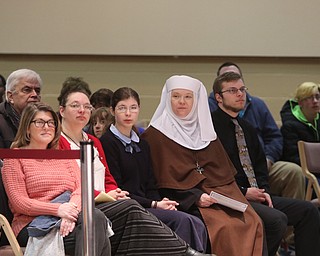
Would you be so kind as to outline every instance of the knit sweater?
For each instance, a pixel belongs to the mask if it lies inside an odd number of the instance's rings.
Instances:
[[[9,206],[14,216],[12,224],[13,233],[17,236],[21,230],[33,220],[36,216],[43,215],[50,215],[57,216],[60,203],[49,202],[67,190],[72,192],[70,202],[75,203],[81,210],[81,187],[80,172],[76,162],[72,160],[22,159],[5,159],[2,171],[4,184],[9,200]]]

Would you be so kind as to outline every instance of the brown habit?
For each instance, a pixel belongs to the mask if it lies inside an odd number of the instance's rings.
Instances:
[[[165,188],[181,190],[185,190],[193,188],[197,188],[209,194],[212,190],[237,200],[245,203],[249,205],[246,211],[243,213],[215,204],[208,208],[199,208],[208,230],[212,252],[220,256],[231,256],[235,255],[239,256],[262,255],[263,241],[263,226],[261,220],[242,194],[233,178],[236,171],[232,164],[223,147],[218,139],[210,143],[206,148],[199,150],[193,150],[183,147],[167,137],[153,127],[149,127],[143,134],[142,137],[147,140],[150,146],[154,171],[158,184],[158,188]],[[204,170],[201,175],[196,169],[196,161]]]

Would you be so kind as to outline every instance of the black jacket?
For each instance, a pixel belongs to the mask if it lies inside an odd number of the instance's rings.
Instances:
[[[110,172],[116,181],[119,187],[129,192],[132,199],[134,199],[144,207],[149,209],[153,200],[161,201],[160,195],[157,189],[152,167],[150,149],[148,143],[141,138],[139,143],[136,143],[140,150],[139,152],[133,151],[133,153],[127,152],[125,151],[125,147],[121,141],[114,135],[110,129],[107,129],[106,133],[100,138],[101,143],[106,156],[107,161]]]
[[[281,130],[283,137],[284,141],[283,154],[283,160],[296,163],[296,164],[300,165],[300,161],[297,142],[301,140],[308,142],[320,142],[320,118],[315,120],[315,126],[303,119],[304,119],[303,114],[295,113],[295,116],[293,113],[293,109],[299,104],[293,100],[288,100],[284,105],[280,113],[282,121],[282,125]]]
[[[231,160],[233,164],[238,171],[235,177],[237,183],[244,195],[245,195],[247,190],[250,186],[249,182],[241,164],[239,155],[235,133],[235,126],[231,119],[233,118],[230,116],[219,108],[212,113],[212,118],[214,125],[215,130],[220,140]],[[254,127],[248,122],[241,118],[237,118],[238,121],[244,132],[246,142],[249,154],[255,174],[256,178],[259,188],[264,189],[268,193],[270,193],[270,189],[268,181],[268,172],[267,168],[266,157],[262,147],[259,141],[257,133]]]
[[[10,148],[11,144],[13,141],[17,132],[20,120],[16,119],[12,109],[7,101],[0,103],[0,148]]]

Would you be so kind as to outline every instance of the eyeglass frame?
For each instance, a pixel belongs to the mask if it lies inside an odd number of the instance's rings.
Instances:
[[[314,101],[315,100],[320,101],[320,94],[318,93],[316,94],[314,94],[310,96],[303,99],[303,100],[310,101],[310,100]]]
[[[45,121],[42,119],[37,119],[33,120],[29,123],[34,123],[35,127],[40,128],[44,128],[45,126],[46,123],[48,127],[51,128],[56,128],[57,126],[56,122],[52,119],[48,120],[49,121]],[[43,124],[39,126],[38,126],[41,122]],[[53,123],[53,127],[52,125]]]
[[[223,94],[223,93],[227,92],[233,95],[236,95],[238,92],[239,91],[242,93],[246,93],[248,90],[249,89],[245,86],[244,86],[240,88],[239,89],[235,87],[232,87],[223,91],[220,91],[219,94]]]
[[[119,105],[121,106],[117,106],[115,109],[120,113],[125,113],[129,110],[130,113],[138,113],[140,109],[140,106],[138,105],[132,105],[128,107],[123,105]],[[132,109],[135,108],[137,109]]]
[[[83,107],[85,111],[89,111],[90,112],[94,110],[95,108],[90,104],[82,104],[74,102],[75,103],[66,104],[65,107],[68,106],[75,110],[79,111],[81,109],[81,105]]]
[[[33,87],[26,85],[24,85],[21,89],[17,90],[18,89],[14,89],[10,92],[12,93],[16,93],[15,94],[20,92],[26,95],[28,95],[32,93],[34,91],[38,97],[39,95],[40,97],[41,92],[41,88],[40,86],[38,87],[33,86]]]

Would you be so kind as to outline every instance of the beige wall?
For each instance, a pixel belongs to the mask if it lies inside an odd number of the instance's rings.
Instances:
[[[44,81],[44,85],[42,93],[44,101],[57,108],[57,97],[64,79],[69,76],[81,76],[90,84],[92,91],[104,87],[114,90],[122,86],[128,86],[134,88],[140,94],[142,107],[140,119],[150,119],[159,101],[162,88],[166,79],[173,74],[185,74],[193,76],[201,80],[205,85],[208,92],[210,92],[217,68],[223,61],[233,61],[240,65],[244,74],[245,81],[250,93],[264,99],[269,107],[276,121],[280,121],[279,112],[285,100],[292,96],[297,85],[305,81],[320,82],[320,58],[269,58],[193,57],[136,57],[80,56],[24,55],[0,55],[0,73],[7,77],[11,71],[21,68],[29,68],[38,72]]]
[[[56,0],[52,1],[34,0],[25,1],[15,0],[1,0],[0,31],[1,38],[0,53],[37,54],[79,54],[100,55],[197,56],[245,56],[320,57],[320,34],[317,30],[320,26],[319,12],[320,0],[297,1],[289,0],[270,0],[266,1],[248,0],[197,0],[96,0],[92,1],[84,0]]]
[[[320,28],[319,10],[320,0],[300,1],[284,0],[280,1],[232,0],[228,1],[214,0],[127,0],[107,1],[67,0],[45,1],[39,0],[25,1],[12,0],[1,2],[0,29],[0,73],[7,75],[13,70],[25,67],[33,69],[39,72],[44,81],[43,100],[57,108],[56,99],[62,83],[67,76],[80,76],[90,83],[93,92],[103,86],[114,90],[121,86],[131,86],[140,93],[142,102],[141,119],[150,119],[158,103],[161,89],[166,79],[173,74],[187,74],[202,80],[210,93],[217,66],[227,60],[233,60],[242,66],[245,79],[251,94],[259,96],[265,100],[277,121],[280,121],[279,111],[284,101],[291,96],[298,84],[305,81],[320,82],[320,35],[315,28]]]

